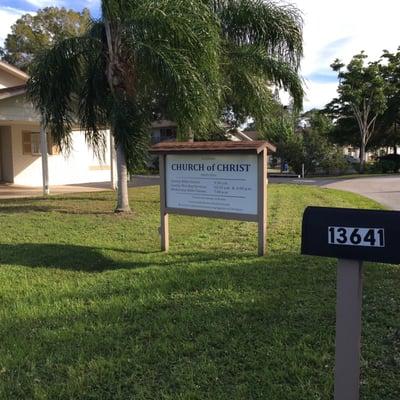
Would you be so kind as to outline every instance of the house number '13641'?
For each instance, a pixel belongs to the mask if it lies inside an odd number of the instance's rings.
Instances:
[[[366,246],[367,247],[385,247],[384,234],[384,229],[380,228],[366,228],[348,227],[328,226],[328,243],[334,245]]]

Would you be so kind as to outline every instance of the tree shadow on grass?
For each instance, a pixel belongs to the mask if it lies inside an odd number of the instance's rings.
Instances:
[[[0,214],[28,214],[37,212],[46,213],[50,212],[54,212],[62,214],[75,215],[91,215],[114,216],[121,218],[121,215],[114,212],[113,206],[108,207],[105,209],[93,209],[93,204],[88,205],[87,209],[78,206],[76,207],[71,207],[71,205],[66,203],[62,204],[58,203],[28,204],[25,203],[21,204],[17,204],[13,203],[9,205],[4,205],[4,204],[0,206]],[[132,214],[124,215],[124,218],[131,218],[135,216],[133,212]]]
[[[164,267],[214,261],[233,258],[244,261],[249,256],[225,252],[188,252],[174,253],[170,256],[155,250],[144,251],[133,249],[125,249],[48,243],[22,243],[20,244],[0,244],[0,264],[22,266],[34,268],[50,268],[75,271],[94,272],[100,272],[109,270],[124,269],[131,269],[151,267]],[[104,254],[108,252],[120,253],[123,259],[115,259]],[[151,261],[145,256],[152,255]]]
[[[307,399],[319,392],[321,399],[328,399],[331,381],[325,377],[332,367],[331,351],[333,340],[334,297],[322,290],[317,293],[306,293],[301,304],[298,300],[298,293],[280,290],[290,284],[292,277],[279,277],[268,290],[259,282],[270,275],[267,271],[241,278],[248,285],[245,289],[225,275],[226,265],[210,274],[209,270],[189,271],[183,276],[179,274],[164,275],[162,280],[120,283],[123,288],[98,284],[73,292],[64,292],[64,298],[57,298],[57,309],[47,308],[44,303],[39,314],[25,315],[9,315],[2,321],[3,347],[15,356],[4,361],[3,386],[9,398],[34,398],[35,389],[47,394],[47,398],[56,398],[57,391],[65,394],[64,398],[91,398],[138,399],[161,398],[161,392],[170,398],[227,399],[242,398]],[[292,396],[286,396],[287,387],[291,387]],[[18,385],[12,384],[18,375]],[[109,397],[110,392],[120,396]]]
[[[47,212],[54,211],[54,207],[48,205],[24,204],[17,204],[13,203],[9,205],[4,205],[3,203],[0,207],[0,214],[13,214],[22,213],[43,212]]]
[[[60,199],[64,202],[45,203],[45,202],[37,204],[27,203],[22,203],[18,204],[14,203],[6,204],[0,204],[0,215],[15,214],[47,213],[51,212],[68,215],[106,216],[114,217],[116,218],[133,219],[137,217],[137,214],[134,207],[132,207],[132,213],[115,213],[115,204],[106,205],[102,199],[103,204],[96,204],[97,199],[86,199],[87,205],[73,205],[74,198],[72,202],[67,201],[73,199]],[[146,203],[151,203],[147,201],[142,201]]]
[[[0,263],[3,264],[32,267],[52,268],[76,271],[97,272],[121,268],[120,264],[111,258],[102,253],[102,248],[74,245],[35,243],[24,243],[22,244],[0,244]],[[145,263],[138,262],[131,264],[131,268],[138,268],[143,267]],[[147,252],[131,251],[137,254],[147,254]],[[120,251],[118,248],[114,251]]]

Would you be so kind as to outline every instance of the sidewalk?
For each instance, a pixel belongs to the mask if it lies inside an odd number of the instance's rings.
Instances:
[[[110,182],[96,182],[94,183],[89,183],[66,185],[58,185],[50,186],[50,195],[55,195],[75,193],[95,192],[112,190]],[[23,186],[5,183],[0,183],[0,199],[7,199],[42,196],[43,192],[42,187],[35,187]],[[159,184],[159,176],[134,175],[128,185],[131,187],[135,187],[157,185]]]

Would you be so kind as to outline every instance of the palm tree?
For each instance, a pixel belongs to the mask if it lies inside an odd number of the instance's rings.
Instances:
[[[118,198],[116,211],[130,212],[127,187],[127,172],[144,160],[148,141],[148,128],[155,110],[177,121],[179,131],[199,136],[210,129],[224,110],[254,117],[259,127],[265,126],[271,101],[271,84],[276,84],[289,90],[299,105],[303,94],[298,72],[299,62],[302,52],[302,34],[301,19],[297,10],[290,6],[280,6],[260,0],[102,0],[102,19],[92,22],[83,36],[61,41],[52,48],[38,55],[32,66],[31,78],[28,84],[28,94],[42,115],[43,121],[60,147],[68,151],[71,145],[71,128],[78,124],[85,130],[87,141],[99,155],[104,149],[104,128],[110,127],[116,144],[118,179]]]
[[[148,130],[153,110],[157,108],[155,99],[162,96],[165,112],[174,117],[181,129],[187,129],[189,125],[200,132],[215,117],[218,100],[218,59],[219,35],[215,18],[208,6],[201,1],[177,0],[130,0],[124,1],[102,0],[102,20],[92,22],[83,36],[60,41],[53,48],[38,55],[32,66],[31,78],[28,84],[28,94],[40,112],[56,143],[67,152],[71,146],[71,130],[74,125],[79,125],[85,130],[88,143],[100,155],[104,148],[104,128],[110,127],[115,139],[116,147],[118,179],[118,198],[116,211],[130,212],[127,185],[127,172],[143,161],[147,145]]]
[[[269,125],[275,106],[275,101],[272,94],[272,86],[285,89],[291,94],[296,109],[301,109],[303,96],[302,81],[298,73],[303,51],[302,24],[302,19],[300,11],[290,4],[279,5],[271,1],[259,0],[213,0],[211,6],[219,21],[221,41],[221,75],[224,79],[222,87],[224,88],[222,103],[225,112],[229,112],[235,115],[240,122],[245,121],[249,116],[254,118],[256,127],[260,131],[265,131]]]

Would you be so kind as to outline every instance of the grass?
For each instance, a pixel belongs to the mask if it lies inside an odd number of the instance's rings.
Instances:
[[[159,219],[158,188],[131,189],[130,195],[135,214],[129,218],[112,214],[113,193],[80,194],[44,199],[11,200],[0,202],[0,399],[265,399],[290,400],[331,399],[333,387],[335,305],[335,260],[299,255],[300,221],[304,207],[309,204],[367,208],[378,208],[376,203],[353,194],[332,190],[290,185],[269,185],[269,256],[262,258],[256,256],[256,225],[249,223],[178,216],[170,217],[171,250],[168,255],[160,253],[158,231]],[[367,264],[365,270],[362,358],[362,400],[400,399],[400,270],[397,266]]]

